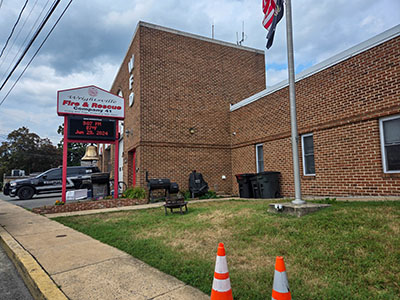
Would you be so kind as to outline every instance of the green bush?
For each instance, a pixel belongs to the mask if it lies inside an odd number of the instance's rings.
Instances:
[[[186,190],[187,191],[183,191],[181,192],[184,197],[185,200],[189,200],[191,199],[191,195],[190,191]]]
[[[199,199],[211,199],[218,198],[218,197],[215,191],[209,190],[207,193],[199,197]]]
[[[219,195],[218,197],[215,191],[209,190],[207,193],[199,197],[198,199],[210,199],[219,198]],[[191,199],[191,195],[190,191],[183,191],[181,192],[184,197],[185,200],[189,200]]]
[[[126,190],[123,194],[123,198],[138,199],[144,199],[146,196],[146,192],[144,188],[140,187],[133,187],[135,188],[130,188]]]

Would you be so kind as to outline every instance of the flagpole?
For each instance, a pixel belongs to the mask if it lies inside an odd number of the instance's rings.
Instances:
[[[292,201],[293,204],[302,204],[307,203],[301,199],[301,192],[300,171],[299,164],[298,147],[298,143],[299,139],[297,126],[296,111],[295,86],[294,63],[293,37],[292,28],[292,21],[291,0],[285,0],[286,8],[286,24],[287,46],[288,68],[289,93],[290,101],[291,130],[292,147],[293,165],[294,176],[295,194],[295,200]]]

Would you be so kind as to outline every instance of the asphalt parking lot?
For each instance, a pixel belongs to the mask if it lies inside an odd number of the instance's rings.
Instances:
[[[24,283],[13,264],[7,256],[7,255],[0,245],[0,299],[5,300],[13,300],[17,299],[22,300],[29,300],[33,299],[27,288]]]
[[[26,200],[21,200],[17,197],[11,197],[4,195],[1,191],[0,194],[0,199],[7,201],[12,204],[20,206],[29,209],[40,207],[47,205],[55,205],[53,204],[57,201],[55,200],[61,200],[61,193],[57,193],[41,195],[34,195],[32,199]]]

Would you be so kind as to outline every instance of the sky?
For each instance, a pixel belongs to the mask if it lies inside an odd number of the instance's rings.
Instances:
[[[57,128],[63,121],[62,117],[56,116],[57,90],[93,85],[109,90],[130,43],[138,22],[143,21],[211,38],[213,23],[215,39],[233,43],[237,42],[237,33],[241,34],[243,21],[245,35],[244,46],[265,50],[267,88],[287,78],[286,31],[286,16],[278,25],[273,45],[268,51],[265,47],[267,31],[262,27],[263,12],[261,8],[262,0],[165,0],[161,1],[149,0],[112,0],[92,0],[88,1],[74,0],[71,4],[48,39],[16,85],[0,107],[0,142],[12,131],[24,126],[43,138],[47,137],[55,144],[62,138],[57,133]],[[322,0],[318,1],[302,0],[292,2],[294,51],[296,74],[312,66],[399,24],[400,20],[400,0],[394,0]],[[0,85],[4,81],[20,52],[24,48],[53,2],[49,0],[29,0],[24,10],[11,38],[0,59]],[[27,0],[0,0],[0,51],[4,47],[21,10]],[[4,98],[70,0],[62,0],[17,70],[0,92],[0,104]]]

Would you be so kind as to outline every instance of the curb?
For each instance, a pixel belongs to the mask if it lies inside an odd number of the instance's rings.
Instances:
[[[2,227],[0,225],[0,245],[2,246],[9,257],[13,262],[29,290],[34,299],[64,300],[68,299],[62,291],[57,286],[48,275],[31,255]]]

